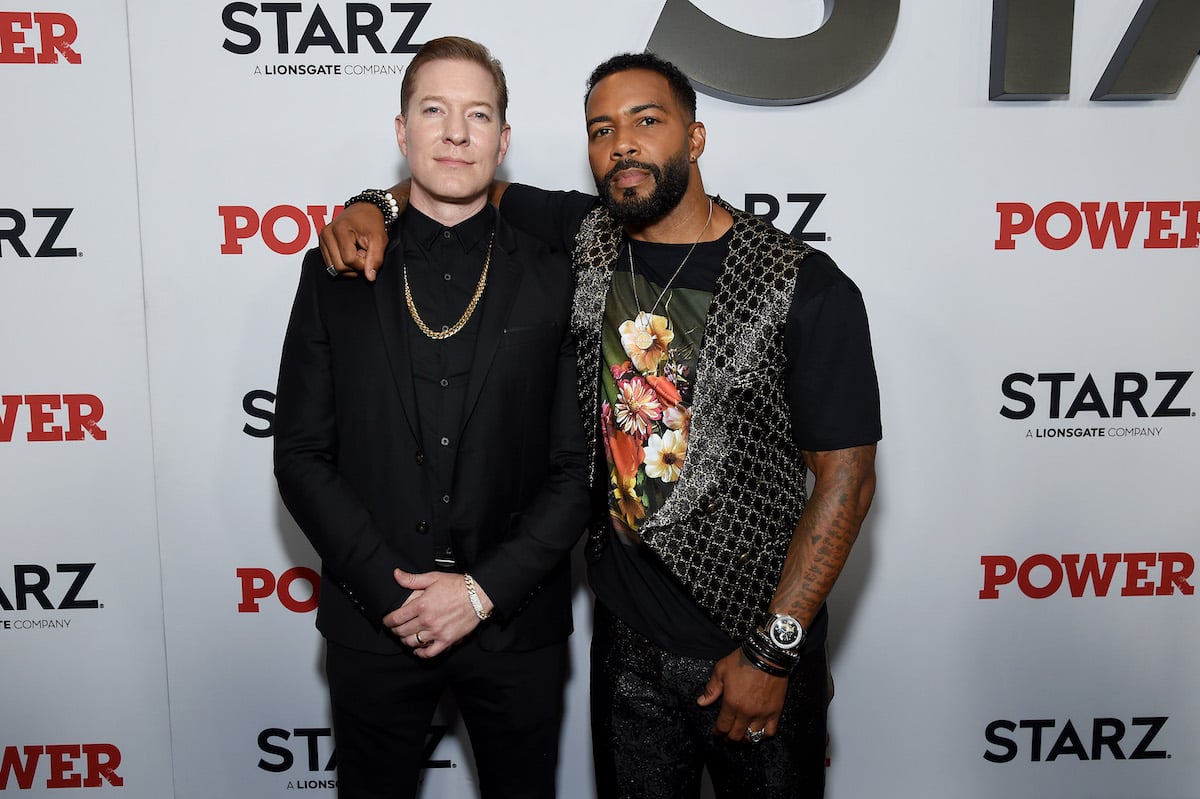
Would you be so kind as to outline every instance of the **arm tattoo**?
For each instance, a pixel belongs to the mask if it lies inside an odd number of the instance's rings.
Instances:
[[[815,477],[812,493],[805,510],[794,532],[771,609],[790,614],[807,627],[830,592],[846,561],[871,503],[875,486],[874,462],[876,446],[870,445],[824,452],[805,452],[804,456]]]

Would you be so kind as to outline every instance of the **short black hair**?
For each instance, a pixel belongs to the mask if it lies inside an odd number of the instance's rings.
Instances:
[[[695,121],[697,104],[697,95],[687,76],[675,65],[650,52],[619,54],[607,60],[595,68],[589,77],[584,100],[585,106],[596,84],[605,78],[616,73],[638,69],[652,71],[664,77],[676,99],[689,115],[689,121]]]

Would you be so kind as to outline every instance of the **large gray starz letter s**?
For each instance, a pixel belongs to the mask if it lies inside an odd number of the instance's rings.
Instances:
[[[717,97],[749,105],[794,105],[816,101],[847,89],[871,73],[884,56],[897,25],[900,0],[836,0],[827,21],[815,31],[803,36],[782,39],[759,37],[730,28],[705,14],[687,0],[667,0],[645,49],[673,62],[701,89]]]

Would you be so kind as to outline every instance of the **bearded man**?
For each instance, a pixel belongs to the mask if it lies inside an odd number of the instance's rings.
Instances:
[[[575,278],[572,323],[578,344],[581,418],[591,445],[595,515],[589,542],[589,581],[596,597],[592,655],[592,726],[599,796],[643,799],[697,797],[706,766],[719,797],[819,797],[823,795],[826,709],[829,700],[825,600],[840,573],[873,498],[875,448],[881,436],[878,391],[866,314],[859,289],[823,254],[705,192],[698,162],[706,147],[705,125],[696,120],[696,92],[679,69],[651,54],[625,54],[600,64],[589,78],[585,104],[589,159],[599,197],[500,184],[491,191],[505,219],[572,255]],[[375,276],[385,238],[376,210],[354,204],[321,234],[321,249],[331,269]]]

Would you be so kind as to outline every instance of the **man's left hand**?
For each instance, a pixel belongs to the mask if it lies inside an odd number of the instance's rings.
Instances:
[[[409,573],[397,568],[393,574],[398,584],[413,591],[402,606],[385,617],[383,623],[421,658],[435,657],[461,641],[479,625],[480,621],[470,602],[463,574],[443,572]],[[486,611],[491,609],[491,603],[480,585],[475,586]]]
[[[747,730],[765,730],[766,737],[775,736],[788,685],[787,677],[776,677],[759,670],[746,659],[740,648],[717,662],[703,693],[696,702],[703,707],[721,700],[721,709],[714,727],[714,733],[731,741],[745,741]]]

